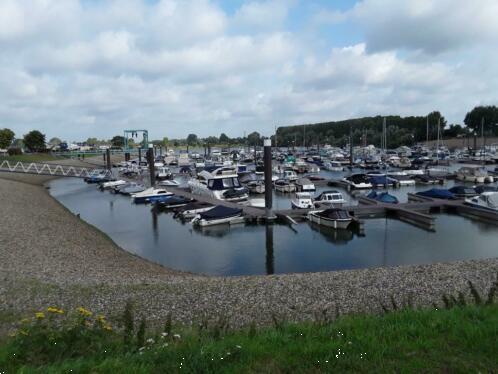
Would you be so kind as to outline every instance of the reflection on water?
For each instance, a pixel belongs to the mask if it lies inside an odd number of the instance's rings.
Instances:
[[[228,225],[214,226],[198,229],[174,219],[172,213],[159,213],[149,205],[133,205],[128,197],[98,191],[95,186],[73,179],[61,179],[51,183],[50,193],[72,211],[107,234],[120,246],[130,252],[172,268],[185,271],[217,275],[274,274],[294,272],[309,272],[410,264],[420,264],[444,261],[498,257],[498,227],[489,224],[472,221],[459,216],[443,214],[436,216],[436,232],[430,233],[398,220],[389,218],[365,219],[364,237],[357,232],[348,230],[336,230],[305,222],[291,227],[284,225]]]

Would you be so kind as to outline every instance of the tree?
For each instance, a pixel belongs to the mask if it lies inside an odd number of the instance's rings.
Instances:
[[[248,142],[251,145],[259,145],[261,141],[261,137],[259,133],[257,132],[252,132],[247,136]]]
[[[32,152],[35,152],[45,150],[45,135],[41,133],[41,132],[37,130],[33,130],[28,133],[29,134],[24,135],[24,137],[23,141],[26,148]]]
[[[226,144],[230,143],[230,139],[226,134],[222,133],[219,138],[220,143],[225,144]]]
[[[465,115],[464,123],[473,131],[479,134],[481,133],[481,127],[483,123],[483,129],[486,134],[490,132],[498,136],[498,108],[495,106],[479,106],[474,108],[469,112]]]
[[[9,147],[12,143],[15,135],[13,131],[9,129],[5,128],[0,130],[0,149],[5,149]]]
[[[62,142],[59,138],[55,137],[54,137],[49,140],[48,144],[54,146],[58,145]]]
[[[164,137],[162,141],[162,145],[165,147],[167,147],[169,145],[169,141],[168,137]]]
[[[214,145],[219,143],[219,139],[217,137],[213,136],[210,136],[204,139],[205,143],[207,143],[209,145]]]
[[[189,134],[186,140],[188,145],[196,145],[198,143],[198,139],[197,135],[193,134]]]
[[[86,139],[86,144],[90,146],[96,146],[99,142],[97,138],[93,137]]]
[[[114,136],[111,140],[111,143],[112,147],[121,148],[124,146],[124,137],[122,136],[116,135],[118,136]]]

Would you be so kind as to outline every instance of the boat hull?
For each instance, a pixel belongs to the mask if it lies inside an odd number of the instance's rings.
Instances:
[[[330,219],[318,216],[318,215],[312,212],[308,214],[308,217],[310,221],[323,226],[330,227],[336,229],[345,229],[349,226],[352,221],[352,218],[344,219]]]

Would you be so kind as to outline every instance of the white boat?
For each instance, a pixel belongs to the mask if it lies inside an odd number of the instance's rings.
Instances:
[[[337,206],[341,206],[346,203],[346,201],[343,196],[342,193],[336,190],[331,190],[327,191],[323,191],[315,200],[315,204],[322,205],[333,206],[331,207]]]
[[[339,172],[344,171],[344,168],[340,161],[327,161],[325,163],[324,161],[323,168],[326,170],[330,171]]]
[[[156,177],[157,180],[164,180],[172,177],[172,175],[169,168],[164,166],[162,167],[161,167],[157,170]]]
[[[350,188],[357,189],[370,189],[372,188],[372,184],[371,184],[368,176],[364,174],[355,174],[353,175],[352,175],[342,179],[342,180],[350,186]]]
[[[312,211],[308,213],[307,217],[309,221],[325,226],[334,228],[335,229],[346,229],[353,220],[353,219],[347,211],[337,208],[328,209],[319,211]]]
[[[159,186],[170,187],[177,187],[181,184],[177,181],[175,180],[163,180],[157,183]]]
[[[105,182],[100,185],[100,189],[104,190],[106,189],[110,189],[123,185],[125,185],[129,182],[122,180],[116,180],[118,181],[113,181]]]
[[[211,197],[219,200],[234,201],[244,201],[248,199],[247,189],[241,185],[239,178],[233,167],[221,167],[210,172],[204,170],[198,173],[197,179],[191,179],[188,183],[192,193],[198,195]]]
[[[160,198],[173,195],[173,193],[169,192],[163,188],[157,188],[151,187],[141,192],[134,194],[131,195],[132,201],[137,204],[141,203],[150,202],[159,198]]]
[[[247,183],[246,182],[246,186],[252,194],[261,194],[265,193],[265,186],[264,181],[259,180],[255,180]]]
[[[231,208],[219,205],[212,208],[204,212],[199,214],[192,220],[192,224],[202,227],[224,224],[231,224],[244,223],[245,221],[244,217],[242,217],[242,209]]]
[[[426,170],[427,174],[432,177],[436,177],[441,178],[447,177],[452,174],[451,173],[448,168],[443,167],[439,166],[431,166],[433,167],[428,167]]]
[[[213,205],[208,203],[195,201],[196,202],[191,202],[177,210],[175,214],[175,218],[178,217],[185,219],[193,218],[199,214],[207,211],[213,208],[214,206]]]
[[[491,211],[498,214],[498,192],[483,192],[478,196],[466,199],[465,200],[465,204],[475,207]]]
[[[283,179],[287,180],[291,182],[292,182],[296,181],[299,177],[297,175],[295,171],[291,170],[284,170],[283,175]]]
[[[308,192],[296,192],[294,196],[291,200],[291,205],[292,209],[310,209],[314,207],[311,194]]]
[[[391,172],[388,174],[388,178],[395,179],[399,185],[400,186],[413,186],[416,184],[415,180],[410,177],[409,175],[404,172]]]
[[[494,180],[493,176],[489,175],[487,170],[481,166],[477,165],[467,165],[462,167],[457,171],[456,175],[456,179],[466,182],[481,183],[492,183]]]
[[[423,170],[416,168],[408,168],[404,170],[405,173],[410,176],[423,175],[425,174],[424,170]]]
[[[294,184],[287,180],[283,179],[279,179],[274,182],[274,184],[275,190],[280,192],[289,193],[293,192],[296,190],[296,186]]]
[[[316,191],[316,188],[314,184],[307,178],[299,178],[295,183],[297,191],[308,192],[312,192]]]

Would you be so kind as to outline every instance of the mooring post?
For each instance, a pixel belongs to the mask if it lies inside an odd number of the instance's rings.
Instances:
[[[353,138],[352,127],[350,124],[350,140],[349,138],[350,144],[350,166],[352,169],[354,160],[353,151]]]
[[[106,158],[106,163],[107,167],[106,165],[107,170],[111,171],[111,152],[109,148],[107,148],[106,151],[106,155],[105,160]]]
[[[141,150],[142,151],[140,147],[138,150],[138,152],[139,164],[142,160],[142,154]]]
[[[149,148],[147,152],[147,160],[149,168],[150,180],[151,187],[153,187],[155,184],[155,174],[154,157],[154,153],[153,146],[149,144]]]
[[[264,139],[264,168],[265,190],[265,199],[266,219],[273,219],[272,206],[272,160],[271,139]]]

